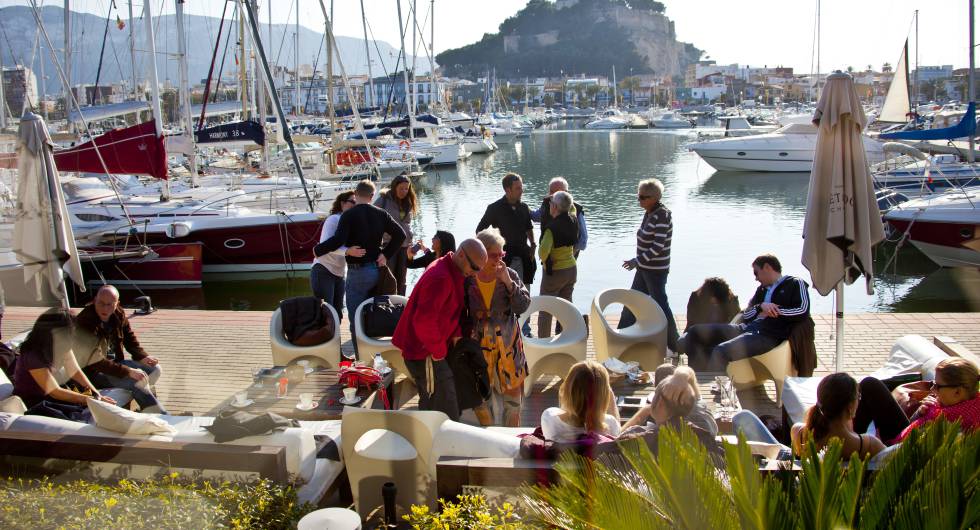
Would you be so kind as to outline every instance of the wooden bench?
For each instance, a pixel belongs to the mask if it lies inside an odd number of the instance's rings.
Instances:
[[[289,480],[286,464],[286,448],[281,446],[218,444],[139,440],[123,438],[26,432],[0,432],[0,454],[23,457],[46,458],[131,465],[140,465],[255,473],[276,483],[287,484]]]
[[[442,457],[437,463],[437,493],[439,498],[454,500],[456,496],[464,492],[464,486],[506,487],[517,487],[523,485],[537,484],[546,485],[555,483],[559,478],[552,461],[505,458],[476,458]]]

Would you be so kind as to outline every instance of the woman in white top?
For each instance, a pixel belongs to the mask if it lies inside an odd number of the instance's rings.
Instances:
[[[364,255],[366,251],[360,247],[346,247],[342,246],[333,252],[314,258],[310,276],[311,287],[314,295],[329,304],[334,308],[341,319],[343,315],[346,267],[345,255],[359,257]],[[330,216],[323,222],[319,242],[323,242],[335,234],[341,215],[356,204],[353,197],[354,191],[346,191],[337,195],[330,211]]]
[[[599,363],[587,360],[577,363],[571,367],[559,389],[559,407],[552,407],[545,410],[541,418],[542,433],[547,440],[563,443],[573,442],[583,434],[591,433],[613,438],[620,434],[620,419],[606,369]]]

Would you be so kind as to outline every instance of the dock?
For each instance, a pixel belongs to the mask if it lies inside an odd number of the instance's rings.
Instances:
[[[146,351],[160,359],[164,372],[156,386],[159,398],[172,413],[194,415],[214,415],[235,392],[252,385],[252,369],[271,365],[269,326],[271,311],[210,311],[161,309],[151,314],[131,316],[131,324]],[[846,315],[844,370],[855,376],[865,375],[876,370],[884,363],[895,340],[903,335],[918,334],[931,340],[935,336],[953,337],[964,348],[980,354],[980,313],[863,313]],[[818,359],[815,375],[834,372],[834,327],[832,315],[813,315]],[[522,410],[522,426],[537,425],[543,408],[557,405],[557,378],[541,378]],[[760,414],[777,414],[774,384],[768,381],[765,386],[738,392],[742,406]],[[6,339],[30,329],[42,308],[7,307],[2,320],[2,337]],[[396,389],[400,408],[414,408],[417,401],[409,388]],[[717,373],[704,372],[698,374],[704,396],[711,396],[709,388]],[[352,351],[347,321],[341,327],[344,352]],[[596,356],[591,336],[588,343],[589,358]],[[685,318],[678,316],[679,330],[684,328]]]

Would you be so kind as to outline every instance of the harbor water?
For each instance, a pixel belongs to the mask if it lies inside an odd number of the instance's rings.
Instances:
[[[564,176],[576,201],[585,207],[589,234],[588,247],[580,256],[573,302],[586,313],[596,293],[610,287],[629,287],[634,273],[622,269],[622,262],[635,256],[635,233],[643,213],[636,201],[637,182],[655,176],[665,183],[664,202],[673,213],[674,226],[670,275],[666,286],[674,313],[684,314],[689,295],[706,277],[719,276],[728,281],[744,306],[756,287],[749,264],[761,252],[779,256],[785,273],[810,279],[800,262],[809,173],[717,173],[684,146],[697,139],[696,131],[619,130],[615,131],[581,130],[578,122],[565,122],[532,133],[487,155],[475,155],[451,169],[429,169],[426,181],[419,187],[420,212],[412,228],[428,245],[436,229],[449,230],[459,240],[472,235],[486,205],[502,196],[501,177],[510,170],[524,176],[526,202],[534,209],[540,205],[551,177]],[[894,244],[885,243],[876,250],[874,294],[867,294],[863,279],[845,289],[845,309],[849,312],[880,312],[980,311],[980,272],[973,270],[939,268],[909,245],[897,251]],[[287,275],[204,275],[202,288],[146,290],[158,307],[247,310],[272,310],[282,298],[310,294],[307,271]],[[821,297],[811,289],[811,312],[832,313],[834,296]],[[124,301],[142,293],[127,289]],[[541,270],[530,293],[538,293]],[[420,272],[409,271],[410,286]]]

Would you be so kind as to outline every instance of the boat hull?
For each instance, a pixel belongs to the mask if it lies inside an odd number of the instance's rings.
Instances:
[[[811,170],[813,162],[813,150],[754,150],[748,149],[736,151],[727,150],[714,150],[706,148],[695,147],[691,149],[696,152],[710,165],[717,170],[722,171],[794,172],[807,172]]]
[[[908,236],[912,244],[938,265],[945,267],[955,267],[980,268],[980,224],[945,222],[938,222],[919,219],[912,221],[904,219],[888,219],[888,223],[896,230],[903,235],[908,230]]]
[[[102,277],[109,283],[118,286],[200,286],[202,276],[202,243],[171,243],[151,246],[152,254],[142,257],[123,258],[107,262],[84,262],[89,285],[102,284]],[[111,253],[112,247],[97,247],[93,250]]]
[[[296,213],[265,216],[244,220],[236,217],[218,218],[192,222],[176,227],[181,221],[145,233],[149,245],[172,243],[200,243],[202,247],[202,272],[264,272],[297,271],[308,269],[313,261],[313,248],[319,241],[319,235],[325,215],[306,213]],[[179,237],[169,237],[168,233],[179,234]]]

